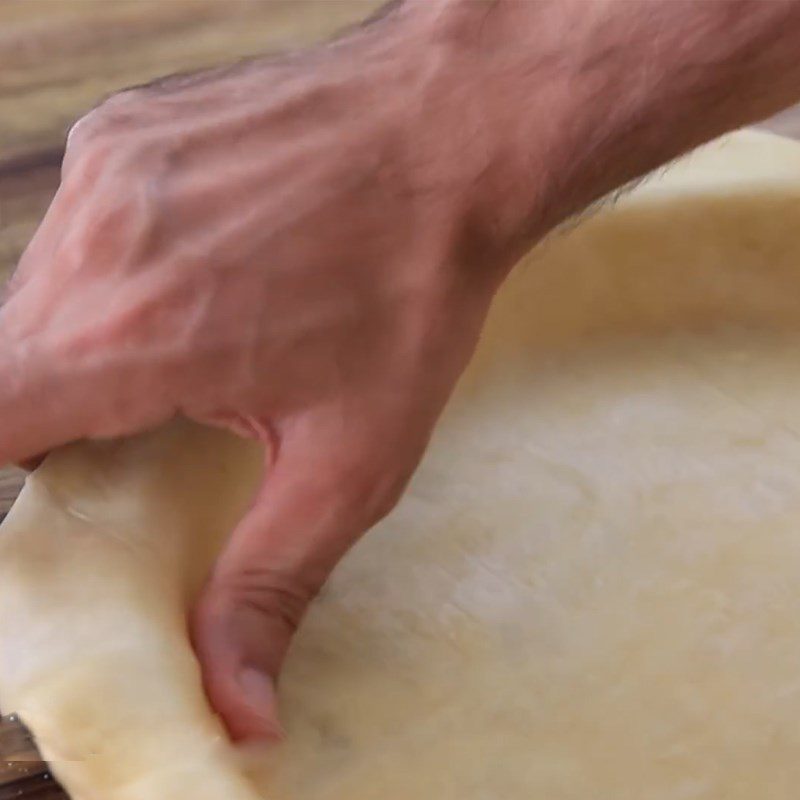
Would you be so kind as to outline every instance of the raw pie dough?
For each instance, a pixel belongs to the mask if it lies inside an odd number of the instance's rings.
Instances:
[[[74,800],[272,800],[795,800],[800,777],[800,336],[800,145],[747,131],[706,147],[571,231],[555,234],[520,267],[498,300],[483,342],[403,503],[342,563],[303,626],[285,672],[281,697],[288,737],[247,776],[205,702],[186,634],[185,611],[225,533],[245,506],[259,476],[261,455],[254,445],[182,422],[130,441],[72,446],[52,456],[32,477],[0,533],[0,707],[22,713]]]

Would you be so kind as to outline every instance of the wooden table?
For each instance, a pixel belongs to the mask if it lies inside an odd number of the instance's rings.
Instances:
[[[296,47],[326,35],[363,17],[380,4],[379,0],[0,0],[0,282],[8,275],[43,214],[56,187],[65,133],[71,123],[109,92],[165,74],[216,64],[259,52]],[[20,486],[20,472],[0,469],[0,513],[9,506]],[[800,137],[800,108],[770,123],[772,128]]]

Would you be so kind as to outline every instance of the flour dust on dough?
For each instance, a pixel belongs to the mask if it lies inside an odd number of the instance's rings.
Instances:
[[[186,634],[185,613],[223,538],[258,482],[262,455],[254,445],[182,422],[127,442],[76,445],[56,454],[33,476],[0,533],[0,706],[21,712],[75,800],[157,800],[177,797],[288,800],[529,800],[793,800],[800,777],[800,301],[800,147],[772,136],[743,132],[703,150],[570,232],[554,235],[521,265],[496,302],[484,339],[403,502],[342,562],[302,627],[287,664],[280,695],[287,739],[244,771],[205,702]]]

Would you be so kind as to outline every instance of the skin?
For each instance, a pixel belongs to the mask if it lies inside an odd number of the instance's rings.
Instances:
[[[193,634],[211,701],[237,739],[279,735],[273,688],[292,635],[311,599],[352,543],[393,507],[424,451],[433,427],[473,350],[494,293],[518,258],[552,227],[619,186],[728,129],[763,117],[800,99],[800,0],[406,0],[357,30],[316,49],[122,92],[81,120],[70,134],[60,190],[20,263],[0,317],[0,463],[30,459],[72,439],[126,435],[155,426],[178,413],[261,439],[269,446],[270,470],[250,511],[233,533],[194,613]]]

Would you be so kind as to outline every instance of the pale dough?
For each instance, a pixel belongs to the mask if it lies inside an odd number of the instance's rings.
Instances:
[[[224,535],[242,509],[259,477],[261,454],[252,444],[183,423],[129,442],[74,446],[54,456],[32,477],[0,534],[0,707],[22,713],[75,800],[229,799],[316,800],[795,800],[800,771],[800,334],[800,146],[765,134],[741,133],[702,150],[571,231],[555,235],[522,264],[498,300],[482,344],[404,501],[342,563],[301,629],[280,689],[287,741],[262,758],[249,783],[205,703],[185,630],[185,610]]]

